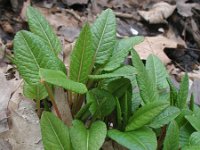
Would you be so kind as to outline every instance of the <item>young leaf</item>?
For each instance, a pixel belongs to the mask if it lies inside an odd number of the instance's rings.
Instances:
[[[200,116],[199,116],[187,115],[189,116],[185,116],[185,117],[194,128],[198,131],[200,131]]]
[[[141,61],[139,56],[135,50],[133,50],[131,54],[132,54],[132,59],[133,65],[136,69],[137,73],[136,77],[140,91],[140,94],[145,104],[146,103],[150,103],[150,102],[158,100],[158,93],[157,89],[156,84],[148,75],[148,73],[143,64],[142,61]]]
[[[132,117],[130,117],[128,124],[126,127],[126,131],[136,130],[137,129],[143,127],[143,126],[148,124],[157,116],[165,109],[169,106],[168,102],[160,101],[155,101],[150,103],[149,103],[140,108],[134,113]]]
[[[68,90],[70,90],[77,93],[83,94],[87,92],[87,89],[85,85],[81,83],[76,82],[69,79],[67,79],[67,77],[63,72],[59,71],[58,71],[47,69],[40,68],[39,73],[40,76],[42,80],[46,81],[47,82],[55,85],[60,86]]]
[[[184,109],[182,108],[186,107],[187,97],[188,97],[189,85],[189,81],[188,76],[186,73],[182,79],[180,87],[177,98],[177,105],[180,109]]]
[[[48,95],[48,94],[45,88],[42,84],[32,85],[30,85],[25,82],[23,88],[23,93],[25,97],[36,100],[41,100],[47,97]]]
[[[139,129],[138,130],[126,132],[121,132],[115,129],[109,130],[108,133],[108,137],[109,137],[114,140],[118,143],[131,150],[155,150],[157,146],[157,142],[155,133],[150,129],[145,127]]]
[[[117,122],[118,128],[120,128],[122,124],[122,112],[120,104],[118,98],[114,99],[116,100],[116,110],[117,114],[116,112]]]
[[[71,148],[71,144],[70,140],[68,127],[60,120],[55,116],[52,113],[48,112],[43,112],[41,119],[41,124],[40,122],[41,127],[42,139],[45,150],[70,150]]]
[[[178,93],[176,87],[173,85],[172,81],[168,78],[167,77],[167,81],[169,85],[170,89],[170,105],[175,106],[177,103],[177,97]]]
[[[179,148],[179,128],[176,122],[177,121],[172,121],[169,125],[168,130],[167,128],[166,136],[164,142],[164,146],[163,150],[178,150]]]
[[[92,102],[92,104],[90,108],[91,113],[94,115],[98,109],[98,114],[96,114],[97,116],[101,118],[106,116],[108,115],[114,110],[115,106],[115,99],[112,94],[111,94],[108,92],[104,90],[95,88],[95,89],[90,90],[87,94],[87,102]]]
[[[196,131],[195,130],[189,123],[186,123],[185,125],[180,128],[179,141],[180,147],[184,147],[188,145],[189,143],[189,139],[192,133]]]
[[[92,36],[89,25],[87,24],[86,23],[82,30],[79,37],[76,42],[75,46],[72,52],[70,60],[70,73],[69,78],[72,80],[83,83],[86,83],[89,75],[93,66],[90,66],[93,64],[94,50],[92,46],[93,41],[92,40]]]
[[[152,55],[152,54],[148,56],[146,63],[146,69],[150,78],[156,83],[159,90],[166,89],[170,88],[169,87],[169,86],[166,79],[168,76],[167,72],[164,65],[163,64],[159,58],[154,55]]]
[[[177,107],[171,106],[167,108],[161,113],[161,114],[154,118],[150,124],[149,125],[150,127],[155,128],[159,128],[166,124],[167,124],[174,119],[180,114],[180,111]]]
[[[57,55],[62,49],[60,40],[58,38],[54,32],[52,28],[49,24],[45,18],[46,17],[43,17],[41,13],[32,7],[30,5],[27,10],[27,16],[29,27],[31,31],[32,32],[39,36],[44,40],[46,44],[50,49],[53,52]]]
[[[124,66],[120,68],[119,68],[116,70],[110,73],[100,74],[102,75],[89,75],[89,78],[92,79],[102,79],[106,78],[121,77],[129,78],[137,73],[136,72],[136,71],[134,67],[127,65],[128,66]]]
[[[72,145],[74,150],[99,150],[103,143],[105,139],[107,132],[106,126],[104,122],[100,121],[97,121],[92,124],[90,128],[91,129],[86,129],[84,125],[81,121],[77,120],[74,120],[72,124],[74,125],[70,128],[70,134]]]
[[[183,147],[183,149],[181,150],[199,150],[200,148],[200,146],[199,145],[195,146],[197,145],[193,145],[191,146],[187,146]]]
[[[104,64],[110,57],[114,49],[115,44],[116,40],[116,23],[115,16],[112,10],[111,9],[107,9],[101,13],[94,23],[91,30],[92,30],[93,37],[94,41],[93,45],[95,52],[95,63],[98,64]]]
[[[65,71],[65,67],[64,65],[55,55],[43,41],[40,37],[30,32],[21,30],[23,31],[18,32],[15,37],[14,40],[14,48],[15,62],[17,67],[20,74],[23,78],[28,84],[36,84],[34,85],[40,84],[39,69],[42,68]]]
[[[189,139],[189,144],[191,145],[193,145],[196,146],[194,145],[198,146],[196,145],[200,146],[200,132],[196,132],[192,133]]]
[[[130,51],[132,50],[133,46],[137,45],[138,44],[144,40],[145,39],[141,36],[136,36],[134,37],[128,38],[120,40],[119,41],[113,52],[113,53],[110,59],[109,58],[109,62],[105,65],[104,70],[106,71],[110,71],[115,69],[119,67],[123,64],[125,59]]]

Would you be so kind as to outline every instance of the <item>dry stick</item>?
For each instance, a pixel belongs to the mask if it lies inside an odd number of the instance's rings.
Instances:
[[[166,125],[162,127],[161,132],[159,137],[158,142],[157,150],[161,150],[162,148],[163,142],[166,135]]]
[[[48,93],[48,94],[53,106],[58,117],[58,118],[62,120],[61,115],[57,106],[55,102],[55,101],[52,90],[50,88],[46,82],[44,81],[41,82],[44,84],[44,85]]]

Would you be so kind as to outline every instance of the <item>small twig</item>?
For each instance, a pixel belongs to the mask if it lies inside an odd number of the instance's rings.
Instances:
[[[68,13],[72,15],[72,17],[73,15],[75,19],[81,22],[82,22],[81,18],[76,12],[71,9],[69,9],[57,8]]]
[[[120,12],[115,12],[115,15],[120,18],[133,19],[138,21],[139,19],[136,18],[136,16],[135,18],[133,14],[124,13]]]

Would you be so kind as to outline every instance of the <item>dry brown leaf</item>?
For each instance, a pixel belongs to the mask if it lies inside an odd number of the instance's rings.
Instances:
[[[192,8],[196,8],[196,9],[200,10],[200,4],[196,3],[185,3],[189,0],[176,0],[177,9],[179,14],[185,17],[189,17],[193,15],[192,10]]]
[[[171,5],[165,2],[160,2],[155,4],[154,4],[150,10],[146,11],[138,11],[138,12],[144,19],[150,23],[154,24],[159,23],[166,23],[166,19],[173,13],[176,7],[175,5]]]
[[[8,112],[7,107],[8,109],[8,103],[12,94],[17,88],[20,84],[21,82],[22,81],[13,79],[11,80],[6,80],[5,74],[1,72],[0,75],[0,96],[1,94],[0,101],[0,133],[8,130],[7,121],[7,116]]]
[[[7,21],[2,21],[0,24],[3,30],[8,33],[14,33],[14,30],[10,23]]]
[[[30,0],[28,0],[24,2],[23,5],[22,9],[21,10],[20,17],[25,21],[27,21],[26,14],[26,13],[28,6],[30,6],[31,3]]]
[[[141,59],[142,59],[146,60],[149,55],[152,54],[153,54],[160,58],[164,64],[171,62],[171,61],[164,52],[163,50],[165,47],[172,48],[176,48],[178,44],[174,41],[167,38],[162,35],[157,35],[159,36],[151,37],[145,37],[144,41],[141,43],[135,46],[134,48],[138,53]]]

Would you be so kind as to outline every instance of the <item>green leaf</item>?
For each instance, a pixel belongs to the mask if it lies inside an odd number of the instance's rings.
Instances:
[[[181,150],[199,150],[200,148],[200,146],[197,146],[193,145],[191,146],[186,146]]]
[[[188,76],[186,73],[182,79],[180,86],[180,87],[177,98],[177,105],[180,109],[184,109],[182,108],[186,107],[186,105],[189,89],[189,81]]]
[[[146,69],[150,78],[156,83],[159,90],[166,89],[170,88],[169,87],[168,83],[166,79],[168,76],[168,74],[165,68],[165,67],[161,61],[157,56],[151,54],[151,55],[148,56],[146,63]]]
[[[133,50],[131,54],[132,54],[132,59],[133,65],[136,69],[137,73],[136,77],[138,84],[138,86],[140,90],[140,94],[145,104],[146,103],[150,103],[150,102],[158,100],[158,93],[157,89],[156,84],[150,77],[148,74],[147,70],[146,70],[142,61],[141,61],[139,56],[135,50]]]
[[[112,95],[119,98],[122,97],[127,90],[131,85],[130,84],[130,80],[125,78],[119,78],[121,79],[117,79],[110,82],[107,86],[107,90],[111,93],[112,93]]]
[[[55,116],[52,113],[48,112],[43,112],[40,125],[41,125],[41,127],[42,139],[45,150],[69,150],[71,149],[71,145],[70,140],[68,127],[60,120]]]
[[[79,111],[75,116],[76,119],[80,119],[83,115],[84,117],[85,112],[86,114],[88,110],[89,112],[89,107],[91,106],[92,102],[88,102],[90,103],[85,104]]]
[[[177,97],[178,93],[176,87],[175,87],[170,79],[171,78],[167,78],[167,81],[170,87],[170,105],[175,106],[176,103],[177,105]]]
[[[101,13],[94,23],[92,27],[93,40],[94,40],[93,46],[95,51],[95,63],[98,64],[104,64],[110,57],[114,49],[115,44],[116,40],[116,23],[115,16],[112,10],[111,9],[107,9]]]
[[[72,145],[74,150],[99,150],[103,143],[105,139],[107,132],[106,126],[104,122],[100,121],[97,121],[93,123],[92,124],[90,128],[91,129],[86,129],[84,125],[81,121],[77,120],[74,120],[72,124],[74,125],[70,128],[70,134]]]
[[[108,115],[114,110],[115,106],[115,99],[112,94],[111,94],[108,92],[104,90],[95,88],[95,89],[90,90],[87,94],[87,103],[92,102],[92,104],[90,108],[90,110],[93,115],[98,111],[98,112],[97,116],[101,118],[106,116]]]
[[[198,131],[200,131],[200,111],[196,113],[193,113],[195,114],[185,116],[185,117],[194,128]]]
[[[189,139],[190,146],[191,145],[195,145],[193,146],[197,145],[200,146],[200,132],[196,132],[192,133]]]
[[[69,79],[67,79],[67,77],[63,72],[59,71],[58,71],[47,69],[40,68],[39,72],[41,79],[49,83],[59,86],[63,87],[65,89],[70,90],[77,93],[83,94],[87,92],[87,88],[84,84],[73,81]]]
[[[123,64],[125,59],[130,51],[132,50],[133,46],[137,45],[138,44],[144,40],[145,39],[141,36],[136,36],[134,37],[128,38],[119,40],[119,41],[113,52],[113,53],[110,59],[109,58],[109,62],[105,65],[104,70],[106,71],[110,71],[115,69],[119,67]]]
[[[25,97],[36,100],[41,100],[47,97],[48,95],[48,94],[45,88],[42,84],[34,85],[30,85],[25,82],[23,88],[23,93]]]
[[[169,125],[167,130],[164,142],[164,146],[163,150],[178,150],[179,148],[179,128],[176,122],[177,121],[172,121]]]
[[[15,37],[14,40],[14,52],[16,65],[20,74],[23,78],[28,84],[34,84],[36,85],[40,83],[39,70],[41,68],[57,70],[63,71],[65,70],[65,66],[64,65],[55,55],[43,41],[40,37],[30,32],[21,30],[23,31],[18,32]]]
[[[89,78],[92,79],[97,79],[95,80],[109,78],[118,77],[122,77],[129,78],[136,74],[136,71],[134,67],[127,65],[128,66],[124,66],[120,68],[119,68],[116,70],[110,73],[107,73],[99,75],[89,75]]]
[[[189,139],[191,135],[195,130],[189,123],[186,123],[185,125],[180,128],[179,141],[180,146],[183,147],[188,145],[189,143]]]
[[[150,127],[155,128],[159,128],[166,124],[167,124],[174,119],[180,114],[180,111],[177,107],[171,106],[167,108],[162,112],[162,113],[153,119],[153,120],[149,125]]]
[[[176,119],[176,121],[179,126],[180,127],[181,127],[187,123],[188,122],[185,117],[186,115],[190,115],[194,113],[188,109],[184,108],[186,109],[182,109],[179,115]]]
[[[150,129],[145,127],[139,129],[138,130],[126,132],[121,132],[115,129],[111,130],[108,131],[108,137],[109,137],[114,140],[118,143],[131,150],[156,150],[157,145],[157,141],[155,133]]]
[[[114,99],[116,100],[116,110],[117,114],[116,112],[117,122],[118,128],[120,128],[122,124],[122,112],[120,104],[118,98]]]
[[[128,124],[126,127],[126,131],[136,130],[137,129],[143,127],[143,126],[148,124],[157,116],[165,109],[170,105],[166,102],[162,101],[155,101],[150,103],[149,103],[140,108],[134,113],[132,117],[130,117]]]
[[[51,51],[57,55],[62,49],[61,43],[60,41],[54,32],[52,28],[49,24],[45,18],[40,12],[33,8],[34,7],[29,6],[27,10],[27,16],[29,27],[31,31],[32,32],[39,36],[44,40],[46,44],[50,49]]]
[[[76,42],[75,46],[72,52],[70,59],[70,73],[69,78],[72,80],[83,83],[86,83],[89,75],[92,69],[93,65],[94,50],[92,46],[93,41],[92,40],[92,36],[89,25],[87,24],[86,23],[82,30],[79,37]]]

